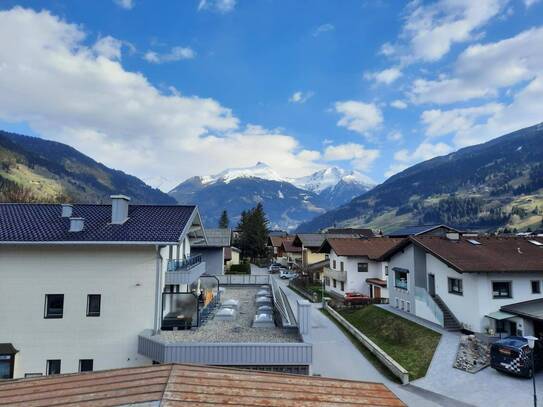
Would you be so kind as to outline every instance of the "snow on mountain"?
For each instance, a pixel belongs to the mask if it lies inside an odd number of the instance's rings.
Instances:
[[[375,185],[363,174],[354,170],[348,171],[338,167],[330,167],[316,172],[308,176],[295,179],[291,181],[295,186],[301,189],[311,191],[318,194],[327,189],[335,186],[342,181],[345,183],[352,184],[356,183],[366,187],[369,189]]]
[[[242,178],[258,178],[273,181],[288,182],[287,178],[282,177],[268,165],[262,162],[258,162],[255,166],[243,168],[237,168],[227,169],[217,174],[209,176],[202,176],[201,179],[202,184],[212,184],[216,182],[221,181],[227,184],[235,179]]]

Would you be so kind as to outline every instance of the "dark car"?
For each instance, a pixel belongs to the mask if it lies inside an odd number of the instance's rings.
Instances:
[[[543,366],[543,350],[539,340],[535,342],[534,353],[534,365],[535,369],[532,368],[531,354],[532,350],[529,348],[527,339],[523,337],[512,336],[498,341],[491,345],[490,354],[490,359],[491,367],[497,370],[511,374],[531,378],[534,372],[540,370]]]

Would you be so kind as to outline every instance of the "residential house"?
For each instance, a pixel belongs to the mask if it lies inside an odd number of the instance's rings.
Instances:
[[[206,274],[211,275],[223,275],[227,262],[227,250],[229,250],[231,246],[231,230],[227,228],[206,228],[206,242],[198,243],[193,246],[195,252],[202,255],[202,260],[206,262]]]
[[[324,271],[325,290],[332,295],[343,298],[346,292],[365,294],[371,298],[388,298],[387,280],[388,276],[388,263],[382,260],[382,256],[403,240],[401,238],[372,237],[368,238],[326,238],[319,251],[328,254],[330,265]]]
[[[231,265],[239,265],[240,263],[241,250],[236,247],[232,246],[224,248],[224,252],[225,270],[230,270]]]
[[[291,268],[296,268],[301,266],[302,258],[302,248],[294,245],[293,242],[294,238],[284,238],[279,249],[278,254],[277,261]],[[279,258],[279,254],[281,255]]]
[[[543,335],[543,326],[536,319],[543,315],[543,296],[541,286],[543,278],[543,239],[493,236],[484,237],[461,236],[457,233],[449,233],[446,237],[426,236],[411,236],[395,247],[383,257],[389,262],[389,276],[388,280],[390,303],[394,306],[452,330],[463,328],[473,332],[493,334],[500,333],[519,335]]]
[[[303,342],[301,330],[292,321],[292,311],[275,309],[278,288],[273,291],[272,312],[285,316],[281,326],[262,331],[252,327],[236,331],[239,320],[215,321],[215,310],[223,297],[250,310],[259,286],[270,281],[252,279],[259,285],[247,288],[243,286],[222,287],[220,272],[211,272],[199,252],[207,242],[198,209],[187,205],[131,205],[127,196],[114,195],[110,205],[84,204],[69,205],[47,204],[0,204],[0,378],[9,378],[139,366],[175,362],[247,367],[308,373],[311,362],[311,345]],[[239,312],[239,318],[252,319],[256,315],[252,314]],[[298,305],[298,312],[309,312],[310,308]]]
[[[62,375],[13,381],[0,382],[0,404],[13,407],[44,406],[58,405],[69,406],[139,406],[144,407],[214,405],[277,406],[275,407],[310,406],[320,407],[347,404],[354,407],[371,405],[387,407],[399,407],[406,406],[382,383],[352,381],[315,377],[304,377],[274,373],[256,372],[230,368],[180,364],[167,364],[132,368],[119,369],[81,374]]]
[[[276,235],[270,235],[268,236],[267,247],[268,247],[273,258],[277,261],[279,257],[280,258],[283,257],[283,253],[281,251],[281,245],[284,239],[290,238],[288,237],[290,236]]]
[[[450,226],[442,224],[437,224],[435,225],[425,225],[409,226],[399,229],[387,234],[388,237],[402,238],[406,238],[410,236],[418,236],[422,235],[435,236],[440,236],[444,237],[448,233],[462,233],[461,231]]]
[[[160,330],[164,315],[160,302],[166,284],[174,284],[176,290],[189,291],[189,285],[199,290],[199,278],[205,271],[205,264],[197,257],[191,257],[191,244],[206,240],[198,209],[194,206],[169,206],[129,205],[129,197],[115,194],[110,205],[0,204],[0,327],[1,349],[12,348],[11,355],[4,354],[0,363],[10,363],[10,377],[20,378],[29,375],[136,366],[150,364],[152,360],[138,352],[138,334],[144,329]],[[167,269],[184,274],[170,280],[166,277]]]

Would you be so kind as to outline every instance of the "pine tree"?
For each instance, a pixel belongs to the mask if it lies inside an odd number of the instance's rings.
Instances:
[[[218,225],[219,228],[221,228],[225,229],[229,227],[229,220],[228,215],[226,210],[223,210],[220,217]]]
[[[238,244],[243,256],[252,259],[264,257],[267,255],[267,247],[266,247],[268,231],[268,221],[261,203],[248,211],[243,211],[238,225],[239,235],[239,239]]]

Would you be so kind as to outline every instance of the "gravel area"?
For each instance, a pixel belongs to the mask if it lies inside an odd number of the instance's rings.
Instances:
[[[299,336],[295,333],[288,333],[279,328],[252,328],[252,322],[256,312],[255,295],[260,288],[256,287],[226,287],[221,299],[223,301],[230,299],[235,299],[240,301],[240,309],[236,320],[232,321],[221,321],[211,318],[203,327],[195,328],[190,330],[170,331],[161,331],[160,335],[160,340],[167,342],[205,342],[210,343],[225,342],[260,343],[300,342]]]

